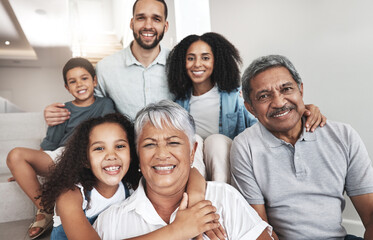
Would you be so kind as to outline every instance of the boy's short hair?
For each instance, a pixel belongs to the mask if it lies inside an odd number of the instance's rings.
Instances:
[[[66,75],[68,71],[74,68],[79,67],[83,68],[89,72],[93,79],[96,75],[95,70],[93,66],[88,60],[84,58],[76,57],[77,58],[72,58],[67,62],[63,68],[63,76],[65,85],[67,85],[67,80]]]

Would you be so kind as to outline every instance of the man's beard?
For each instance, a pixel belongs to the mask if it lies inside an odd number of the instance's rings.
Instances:
[[[163,30],[163,31],[158,35],[156,31],[155,32],[155,37],[156,35],[154,42],[149,45],[142,41],[141,36],[140,36],[142,31],[138,34],[133,31],[133,34],[134,38],[139,45],[144,49],[148,49],[147,50],[155,48],[163,38],[165,29],[165,26]]]

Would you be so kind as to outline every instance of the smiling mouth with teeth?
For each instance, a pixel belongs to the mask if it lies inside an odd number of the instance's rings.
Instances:
[[[120,166],[112,166],[110,167],[105,167],[104,170],[107,171],[116,171],[120,169]]]
[[[81,90],[77,92],[80,93],[78,94],[84,93],[88,90]]]
[[[177,165],[172,165],[168,166],[153,166],[154,169],[160,171],[165,171],[174,169],[176,166]]]
[[[273,115],[273,117],[281,117],[287,115],[290,111],[291,110],[287,111],[281,114]]]

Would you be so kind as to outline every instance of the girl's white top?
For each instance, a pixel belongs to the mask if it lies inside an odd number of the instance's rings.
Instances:
[[[85,197],[84,190],[81,184],[79,184],[75,185],[79,188],[82,195],[83,200],[82,209],[85,210],[85,215],[88,217],[93,217],[99,214],[105,210],[110,206],[116,203],[118,203],[126,199],[125,193],[125,189],[124,186],[122,182],[120,182],[117,190],[115,194],[110,198],[107,198],[103,197],[94,187],[91,191],[89,206],[87,206],[88,202]],[[56,215],[56,208],[55,210],[53,219],[54,223],[53,226],[56,227],[60,225],[61,223],[60,217]],[[130,188],[130,195],[133,191],[132,188],[131,190]]]

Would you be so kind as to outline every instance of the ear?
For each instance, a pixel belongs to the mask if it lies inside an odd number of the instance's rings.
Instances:
[[[300,91],[302,98],[303,96],[303,83],[301,83],[300,87]]]
[[[244,102],[245,108],[253,115],[256,117],[257,117],[256,114],[256,113],[252,105],[245,101]]]
[[[133,18],[131,18],[130,23],[130,28],[133,32]]]
[[[192,148],[191,153],[190,160],[190,164],[192,165],[194,161],[195,152],[196,152],[198,146],[198,142],[196,140]]]
[[[164,30],[165,33],[168,31],[169,25],[168,21],[166,19]]]
[[[66,84],[64,85],[66,90],[69,91],[70,91],[68,85]]]
[[[93,79],[93,86],[96,87],[97,85],[97,75],[95,75]]]

